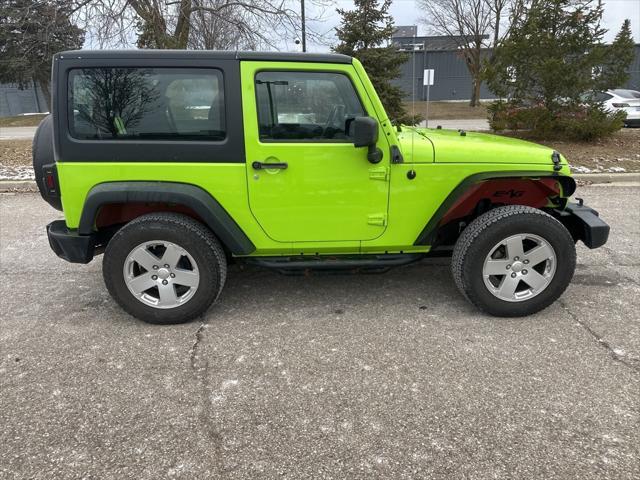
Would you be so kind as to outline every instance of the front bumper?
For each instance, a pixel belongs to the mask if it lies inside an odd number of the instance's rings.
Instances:
[[[75,232],[68,229],[64,221],[58,220],[47,225],[47,234],[50,246],[57,256],[69,262],[76,263],[88,263],[93,259],[96,248],[96,239],[95,235],[80,235]]]
[[[607,242],[610,230],[610,226],[600,218],[598,212],[584,205],[580,199],[580,203],[568,203],[565,209],[559,212],[559,219],[567,228],[576,241],[581,240],[588,248],[593,249],[603,246]]]

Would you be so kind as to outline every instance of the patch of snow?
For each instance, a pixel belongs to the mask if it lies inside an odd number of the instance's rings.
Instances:
[[[35,176],[33,168],[29,166],[16,166],[16,167],[1,165],[0,163],[0,180],[34,180]]]
[[[604,172],[611,173],[622,173],[626,172],[626,168],[615,166],[604,168],[597,164],[595,168],[591,168],[583,166],[575,166],[571,165],[570,167],[572,172],[581,174],[600,173]]]
[[[572,166],[574,165],[570,166],[572,172],[575,173],[593,173],[593,170],[587,167],[581,166]]]

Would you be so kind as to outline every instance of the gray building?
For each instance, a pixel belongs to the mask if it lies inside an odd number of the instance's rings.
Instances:
[[[640,91],[640,44],[636,44],[635,49],[635,57],[630,67],[630,77],[625,86],[627,88]]]
[[[48,111],[48,107],[43,93],[40,87],[34,88],[33,84],[22,89],[16,84],[0,84],[0,117],[14,116],[26,113],[42,113]]]
[[[415,100],[426,100],[427,90],[423,85],[424,69],[434,69],[434,83],[430,88],[429,96],[431,100],[467,100],[471,98],[471,78],[464,60],[460,52],[453,49],[449,50],[428,50],[410,51],[410,60],[401,66],[401,76],[393,82],[402,88],[409,100],[415,94]],[[481,90],[481,98],[486,99],[496,98],[483,83]]]
[[[394,83],[401,87],[410,100],[414,94],[416,100],[426,100],[427,91],[423,84],[424,69],[434,69],[434,85],[430,87],[429,100],[469,100],[471,96],[471,78],[464,59],[460,51],[456,47],[458,39],[444,36],[439,37],[429,36],[422,37],[406,35],[406,31],[414,34],[415,30],[406,30],[410,27],[398,27],[392,42],[410,55],[410,59],[401,67],[401,75]],[[634,61],[630,68],[630,78],[624,87],[640,91],[640,44],[638,44]],[[496,98],[483,83],[481,90],[481,99],[491,99]]]

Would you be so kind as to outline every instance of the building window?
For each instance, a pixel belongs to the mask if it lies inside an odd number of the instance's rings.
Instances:
[[[222,73],[215,69],[181,68],[86,68],[71,70],[69,76],[69,129],[74,138],[86,140],[196,140],[217,141],[225,140],[226,135]]]

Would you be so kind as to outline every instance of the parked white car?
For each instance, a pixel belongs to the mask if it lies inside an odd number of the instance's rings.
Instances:
[[[625,122],[625,126],[629,127],[633,126],[640,127],[640,92],[638,91],[626,89],[614,89],[601,93],[598,99],[602,101],[606,109],[613,111],[624,111],[627,115]]]

